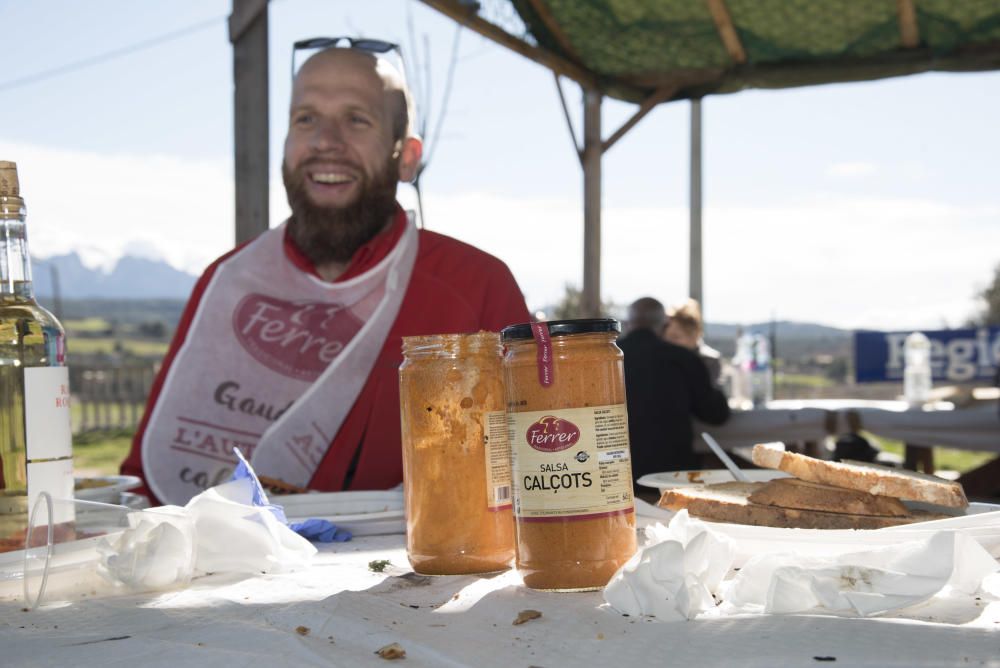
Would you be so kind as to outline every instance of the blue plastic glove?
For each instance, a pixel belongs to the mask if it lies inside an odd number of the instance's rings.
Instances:
[[[326,543],[335,542],[343,542],[351,540],[352,536],[351,532],[345,529],[341,529],[328,520],[315,518],[311,518],[300,522],[289,524],[289,528],[310,541]]]
[[[312,542],[342,542],[352,539],[351,531],[339,528],[328,520],[313,518],[307,519],[301,522],[289,523],[281,505],[271,504],[264,489],[251,466],[238,448],[234,448],[234,452],[238,458],[239,462],[232,475],[232,480],[250,479],[252,488],[252,504],[256,507],[264,508],[271,512],[277,519],[288,526],[292,530]]]

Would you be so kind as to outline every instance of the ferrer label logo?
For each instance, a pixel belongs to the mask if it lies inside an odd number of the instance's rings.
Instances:
[[[336,358],[360,329],[363,323],[348,310],[339,304],[319,302],[290,302],[259,294],[250,294],[239,303],[233,315],[233,328],[239,342],[258,362],[279,373],[297,379],[312,381]]]
[[[579,441],[581,434],[579,428],[570,421],[552,416],[544,416],[530,426],[526,433],[526,439],[529,446],[537,451],[546,452],[557,452],[570,448]]]

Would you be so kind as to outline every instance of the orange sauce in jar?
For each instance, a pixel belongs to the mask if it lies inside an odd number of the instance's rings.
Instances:
[[[514,532],[511,495],[510,458],[504,410],[504,390],[500,336],[494,332],[482,332],[467,335],[457,334],[403,337],[404,361],[400,368],[400,390],[405,508],[407,521],[407,554],[412,567],[417,573],[437,575],[493,572],[509,568],[514,556]]]
[[[517,553],[516,563],[526,585],[539,590],[576,591],[602,588],[637,549],[624,383],[623,354],[615,343],[621,325],[612,319],[592,319],[518,325],[505,328],[501,334],[507,349],[504,363],[507,392],[507,421],[512,452]]]

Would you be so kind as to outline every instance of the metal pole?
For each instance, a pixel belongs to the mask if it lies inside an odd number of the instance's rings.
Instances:
[[[601,313],[601,162],[602,155],[601,114],[602,94],[592,89],[584,89],[584,142],[582,163],[584,175],[584,255],[582,305],[585,317],[598,317]]]
[[[690,200],[690,241],[689,276],[689,296],[700,303],[704,320],[705,308],[702,277],[702,142],[701,99],[691,99],[691,125]]]
[[[233,0],[229,26],[230,40],[233,46],[234,88],[235,218],[235,239],[237,244],[250,240],[269,228],[268,48],[268,21],[267,0]]]

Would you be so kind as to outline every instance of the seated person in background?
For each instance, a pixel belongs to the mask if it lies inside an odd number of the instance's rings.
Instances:
[[[711,382],[715,386],[720,386],[722,370],[720,352],[704,343],[703,337],[703,323],[700,307],[697,301],[689,298],[681,305],[669,308],[667,312],[668,322],[663,336],[667,341],[692,350],[696,352],[708,369]]]
[[[644,297],[630,304],[626,334],[617,343],[623,351],[633,478],[637,479],[645,474],[664,471],[698,469],[700,463],[693,450],[693,417],[713,425],[723,424],[729,417],[728,403],[722,392],[711,384],[706,367],[693,351],[662,339],[666,318],[663,305],[654,298]]]
[[[142,477],[155,502],[182,504],[205,488],[227,481],[236,462],[232,447],[239,447],[261,476],[294,490],[391,489],[402,481],[398,370],[403,336],[497,330],[509,324],[530,321],[524,298],[508,268],[500,260],[464,243],[417,227],[395,201],[397,181],[412,179],[421,159],[421,142],[411,131],[412,108],[409,94],[396,68],[370,51],[338,46],[347,40],[329,40],[336,45],[308,58],[294,80],[282,171],[292,215],[284,224],[231,251],[209,266],[196,285],[151,392],[146,411],[121,471]]]

